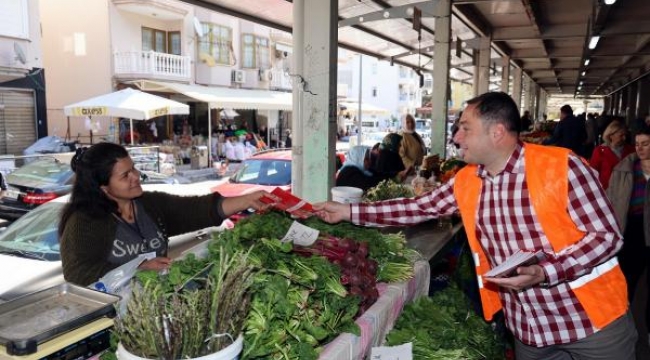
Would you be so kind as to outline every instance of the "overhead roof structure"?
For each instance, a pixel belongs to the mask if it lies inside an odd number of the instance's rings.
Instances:
[[[500,70],[502,56],[509,56],[512,65],[518,67],[549,94],[565,94],[581,96],[607,95],[650,72],[650,7],[647,0],[619,0],[610,5],[600,0],[452,0],[452,41],[459,41],[458,52],[452,50],[451,63],[453,69],[452,78],[468,82],[474,74],[472,47],[478,37],[491,36],[494,75]],[[431,71],[432,64],[431,57],[435,40],[434,25],[436,20],[423,12],[421,39],[413,28],[411,19],[390,19],[390,11],[402,5],[434,2],[418,0],[339,0],[339,21],[348,20],[352,25],[338,28],[340,47],[424,71]],[[182,0],[182,1],[248,20],[277,29],[292,32],[292,0]],[[379,10],[388,12],[384,20],[365,23],[357,20],[364,15]],[[599,41],[593,49],[588,46],[593,36],[600,36]],[[494,86],[501,81],[495,75]]]

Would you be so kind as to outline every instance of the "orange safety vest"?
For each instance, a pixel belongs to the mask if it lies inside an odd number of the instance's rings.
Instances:
[[[541,226],[556,254],[582,239],[585,235],[576,226],[566,210],[568,203],[568,172],[568,156],[570,151],[563,148],[525,144],[525,174],[531,202]],[[628,308],[627,289],[625,279],[615,256],[611,259],[593,268],[591,272],[569,282],[570,286],[595,328],[601,329],[624,314]],[[482,275],[490,269],[490,264],[476,234],[477,210],[483,181],[476,175],[477,165],[468,165],[455,176],[454,193],[461,215],[475,262],[484,316],[489,322],[502,307],[498,294],[498,287],[491,283],[482,281]]]

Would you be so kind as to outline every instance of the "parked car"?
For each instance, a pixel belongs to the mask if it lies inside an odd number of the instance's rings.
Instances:
[[[235,173],[230,177],[228,182],[216,186],[212,188],[212,192],[218,192],[227,197],[250,193],[259,190],[265,190],[270,192],[278,186],[284,190],[290,190],[291,186],[291,165],[292,155],[291,150],[271,150],[258,153],[243,161]],[[345,161],[345,155],[341,152],[337,152],[336,156],[337,162],[336,171],[340,168]]]
[[[0,199],[0,218],[13,221],[40,205],[63,195],[70,193],[74,179],[74,174],[69,163],[53,157],[43,157],[27,163],[6,176],[8,188]],[[144,184],[187,184],[190,180],[177,176],[170,176],[150,171],[141,171]]]
[[[243,161],[236,172],[230,177],[228,182],[223,183],[212,188],[212,192],[218,192],[226,197],[244,194],[259,190],[273,191],[277,186],[285,190],[289,190],[291,185],[291,150],[272,150],[258,153]]]
[[[0,279],[0,303],[10,300],[23,295],[57,285],[64,282],[63,273],[59,251],[58,230],[61,209],[69,199],[69,195],[64,195],[46,203],[31,211],[11,224],[0,233],[0,274],[4,274]],[[208,239],[213,232],[222,229],[218,227],[212,227],[170,238],[169,250],[172,257],[184,247]],[[210,189],[192,189],[188,190],[187,185],[161,185],[144,185],[143,188],[148,191],[163,191],[176,194],[193,195],[208,193]]]
[[[73,184],[74,174],[70,167],[69,163],[64,162],[54,158],[45,157],[37,159],[26,164],[5,176],[8,187],[0,200],[0,217],[11,221],[20,217],[31,210],[44,203],[70,192]]]

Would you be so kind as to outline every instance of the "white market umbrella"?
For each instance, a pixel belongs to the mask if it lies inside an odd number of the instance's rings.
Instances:
[[[131,145],[134,145],[133,136],[133,120],[146,120],[165,115],[185,115],[189,114],[189,106],[185,104],[130,88],[126,88],[122,90],[102,95],[69,105],[64,107],[64,113],[68,116],[103,116],[129,118],[130,122],[131,141]]]

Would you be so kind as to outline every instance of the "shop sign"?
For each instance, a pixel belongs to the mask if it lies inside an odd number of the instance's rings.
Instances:
[[[169,112],[169,107],[164,107],[162,108],[154,109],[149,111],[150,118],[158,117],[160,116],[167,115]]]
[[[78,116],[104,116],[108,115],[108,111],[107,107],[81,107],[79,108],[74,108],[73,111],[73,115]]]

